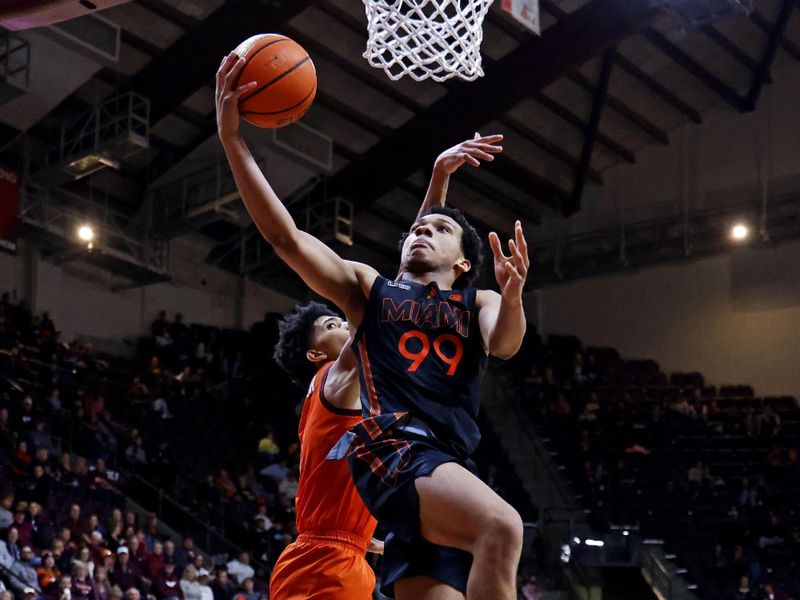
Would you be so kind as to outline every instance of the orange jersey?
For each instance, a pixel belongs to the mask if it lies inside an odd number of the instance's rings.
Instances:
[[[374,533],[376,522],[366,509],[355,487],[346,460],[325,460],[328,453],[344,434],[361,420],[361,410],[338,409],[329,404],[324,397],[324,385],[329,370],[333,363],[328,363],[318,371],[311,383],[302,412],[299,428],[299,436],[301,444],[299,487],[296,500],[297,526],[298,533],[317,533],[338,532],[346,533],[361,539],[366,547]]]
[[[325,457],[342,435],[362,419],[360,410],[336,409],[324,399],[324,384],[332,363],[328,363],[318,371],[311,383],[302,412],[299,430],[301,445],[300,478],[296,504],[298,539],[284,550],[273,570],[270,582],[270,599],[278,600],[370,600],[375,584],[374,573],[365,560],[366,548],[375,530],[376,521],[368,512],[356,490],[346,460],[330,461]]]

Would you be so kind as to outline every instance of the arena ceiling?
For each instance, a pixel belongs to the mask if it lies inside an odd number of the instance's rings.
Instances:
[[[621,162],[633,164],[644,147],[670,144],[670,133],[689,121],[702,125],[704,112],[717,105],[738,113],[753,111],[775,65],[800,60],[800,24],[794,0],[757,0],[753,11],[690,28],[671,11],[656,9],[643,0],[542,0],[542,37],[521,28],[494,3],[486,21],[483,48],[486,77],[472,83],[392,81],[361,58],[366,39],[366,20],[362,0],[179,0],[98,1],[96,13],[121,27],[119,60],[103,60],[58,40],[45,29],[26,29],[14,33],[31,44],[29,92],[0,106],[0,146],[3,160],[25,171],[24,155],[36,166],[37,156],[60,145],[63,124],[91,111],[97,103],[124,92],[134,92],[149,100],[149,146],[112,166],[58,185],[51,196],[79,197],[114,209],[118,225],[133,236],[149,225],[168,237],[191,230],[199,231],[213,246],[206,260],[284,290],[299,289],[258,239],[233,191],[215,134],[213,77],[222,57],[246,37],[263,32],[282,32],[305,46],[316,64],[320,92],[302,123],[311,128],[297,144],[329,143],[332,150],[331,169],[323,169],[307,156],[285,151],[268,132],[248,127],[247,136],[277,190],[299,216],[329,199],[343,198],[354,204],[353,246],[339,246],[345,256],[358,257],[390,272],[398,260],[394,242],[415,215],[433,160],[440,151],[475,132],[506,134],[504,155],[480,169],[462,168],[451,185],[450,197],[482,231],[508,232],[516,217],[532,228],[545,215],[576,213],[586,188],[605,185],[607,170]],[[31,4],[67,5],[76,13],[90,13],[92,2],[41,2]],[[186,189],[206,189],[187,200]],[[0,7],[0,21],[13,14]]]

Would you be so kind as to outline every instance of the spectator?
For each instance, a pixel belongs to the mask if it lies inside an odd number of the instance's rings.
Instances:
[[[120,546],[117,550],[117,559],[112,575],[111,573],[113,583],[123,589],[129,590],[132,588],[139,590],[142,588],[142,583],[138,572],[132,563],[128,547]]]
[[[134,467],[147,465],[148,463],[143,441],[141,435],[138,435],[133,438],[132,442],[125,451],[125,457],[128,463]]]
[[[33,546],[33,528],[30,522],[26,520],[28,504],[20,501],[14,514],[14,526],[18,532],[18,544],[21,546]]]
[[[11,464],[11,470],[12,476],[18,480],[24,480],[28,475],[30,467],[32,462],[32,458],[28,452],[27,442],[23,440],[18,442],[16,454],[12,457]]]
[[[59,579],[57,600],[71,600],[72,596],[72,580],[71,575],[67,574],[62,574],[61,578]]]
[[[176,574],[175,569],[175,560],[171,557],[165,559],[161,570],[154,577],[154,590],[156,597],[160,600],[184,600],[183,593],[179,579]]]
[[[175,557],[176,565],[181,569],[194,560],[196,553],[192,536],[184,536],[182,543],[182,547],[175,552]]]
[[[94,571],[93,581],[97,600],[111,600],[112,587],[108,577],[108,569],[103,566],[97,566]]]
[[[35,589],[38,587],[38,577],[35,569],[33,565],[33,549],[29,546],[23,546],[21,550],[21,556],[19,560],[13,563],[9,570],[15,577],[17,581],[12,581],[12,587],[22,589],[25,585]]]
[[[262,600],[262,595],[255,591],[254,586],[254,582],[252,578],[248,576],[242,583],[243,592],[235,596],[235,599],[250,600]]]
[[[299,487],[298,474],[296,470],[292,469],[287,476],[287,478],[283,480],[279,486],[279,492],[288,500],[290,508],[294,506],[296,497]]]
[[[81,520],[81,507],[77,504],[72,504],[67,520],[64,522],[63,527],[69,530],[71,538],[77,541],[81,540],[86,531],[85,527]]]
[[[236,591],[236,587],[229,579],[227,570],[223,567],[217,568],[215,580],[211,583],[211,588],[214,596],[214,600],[232,600],[233,597]]]
[[[15,499],[14,494],[6,494],[0,502],[0,530],[4,530],[12,525],[14,520],[14,516],[11,510]]]
[[[79,549],[77,558],[75,563],[80,563],[86,568],[88,577],[93,578],[95,568],[95,564],[92,560],[90,548],[84,545]],[[74,571],[73,573],[73,581],[75,580]]]
[[[17,527],[12,527],[8,529],[5,540],[0,543],[0,566],[8,569],[17,561],[21,559],[21,550],[18,542],[19,538]]]
[[[158,517],[154,512],[147,515],[146,526],[144,533],[145,546],[148,552],[152,552],[154,546],[158,538]]]
[[[126,591],[125,596],[125,600],[140,600],[141,596],[140,590],[138,588],[132,587]]]
[[[74,562],[72,573],[72,600],[98,600],[93,581],[90,575],[86,564],[78,560]]]
[[[163,545],[164,544],[158,541],[154,541],[152,552],[148,555],[148,568],[147,573],[150,578],[155,578],[162,570],[165,562]]]
[[[287,466],[287,462],[285,458],[282,459],[263,469],[260,474],[271,479],[277,487],[288,475],[290,470]]]
[[[201,586],[197,580],[197,571],[194,565],[188,565],[184,570],[180,585],[183,594],[184,600],[203,600],[203,593]]]
[[[47,550],[42,553],[41,558],[42,562],[40,567],[36,570],[38,579],[39,587],[45,596],[53,596],[57,595],[58,583],[61,574],[55,565],[55,559],[52,551]]]
[[[242,584],[246,578],[252,578],[255,574],[254,570],[250,565],[250,558],[247,552],[240,553],[239,559],[234,559],[227,563],[227,570],[231,578],[240,584]]]
[[[214,600],[213,592],[209,584],[209,580],[210,572],[204,567],[197,569],[197,581],[199,585],[201,594],[201,600]]]
[[[56,567],[62,574],[70,572],[71,568],[73,554],[71,549],[67,548],[63,539],[57,537],[53,542],[53,547],[52,549]]]

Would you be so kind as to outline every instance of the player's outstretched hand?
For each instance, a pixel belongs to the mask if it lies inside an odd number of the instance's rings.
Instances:
[[[379,540],[375,538],[372,538],[367,548],[367,552],[377,554],[383,555],[384,551],[384,541]]]
[[[516,300],[520,299],[529,268],[529,261],[527,243],[525,239],[520,221],[515,222],[515,240],[509,240],[509,246],[510,256],[505,256],[498,236],[495,232],[489,233],[489,240],[493,255],[495,276],[504,300]]]
[[[258,83],[254,81],[233,89],[234,84],[245,65],[245,60],[239,57],[235,52],[230,52],[222,61],[216,75],[216,107],[218,134],[223,141],[238,134],[239,126],[239,117],[238,102],[241,95],[246,92],[253,89]]]
[[[475,133],[474,137],[448,149],[441,153],[435,162],[434,169],[439,170],[445,174],[450,175],[460,168],[463,164],[467,163],[474,167],[479,167],[482,161],[493,161],[495,154],[501,153],[503,149],[500,143],[503,139],[503,134],[485,136]]]

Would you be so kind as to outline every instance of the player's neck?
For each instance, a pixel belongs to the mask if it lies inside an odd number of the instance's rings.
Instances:
[[[440,290],[448,290],[452,288],[454,282],[452,274],[434,271],[430,272],[417,274],[406,272],[400,273],[399,279],[405,281],[412,281],[423,285],[427,285],[432,282],[436,283]]]

